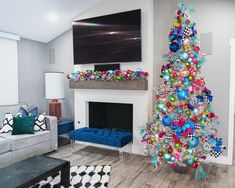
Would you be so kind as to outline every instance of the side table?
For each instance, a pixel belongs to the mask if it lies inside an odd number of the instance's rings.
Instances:
[[[74,121],[72,120],[66,119],[62,119],[60,120],[62,121],[58,122],[58,145],[59,147],[62,146],[69,144],[70,144],[70,141],[68,137],[68,133],[73,130],[74,130]]]
[[[61,135],[66,134],[73,130],[74,130],[74,122],[73,120],[63,119],[59,122],[58,123],[58,135]]]

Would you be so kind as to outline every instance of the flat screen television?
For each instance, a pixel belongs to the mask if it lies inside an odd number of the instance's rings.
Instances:
[[[119,13],[92,18],[80,20],[75,20],[73,23],[73,38],[74,60],[74,64],[100,64],[111,63],[134,62],[141,62],[141,9],[136,10]]]

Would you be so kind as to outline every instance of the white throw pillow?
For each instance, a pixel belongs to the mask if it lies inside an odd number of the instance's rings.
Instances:
[[[6,113],[2,126],[0,128],[0,134],[3,133],[11,133],[13,129],[13,115],[10,113]]]
[[[44,112],[43,114],[41,114],[37,117],[35,119],[34,131],[36,132],[39,131],[43,131],[47,130],[46,123],[46,116]]]

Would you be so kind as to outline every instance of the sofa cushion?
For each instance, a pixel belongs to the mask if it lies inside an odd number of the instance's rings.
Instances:
[[[50,131],[44,131],[42,132],[37,132],[34,134],[15,135],[7,134],[1,134],[1,137],[8,139],[11,143],[11,149],[12,151],[24,148],[35,145],[36,144],[44,142],[50,140]]]
[[[76,140],[81,141],[94,143],[99,144],[106,145],[114,147],[118,147],[120,148],[124,146],[132,141],[132,135],[130,132],[106,129],[88,128],[84,127],[86,128],[81,128],[70,132],[69,135],[70,139],[72,140]]]
[[[7,152],[11,150],[11,142],[8,140],[4,138],[0,137],[0,154],[6,153]]]

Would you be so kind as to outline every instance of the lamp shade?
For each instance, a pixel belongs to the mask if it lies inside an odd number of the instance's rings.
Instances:
[[[57,99],[61,99],[65,97],[64,89],[64,80],[65,76],[64,73],[60,72],[47,72],[49,73],[45,73],[45,98],[50,100]]]

